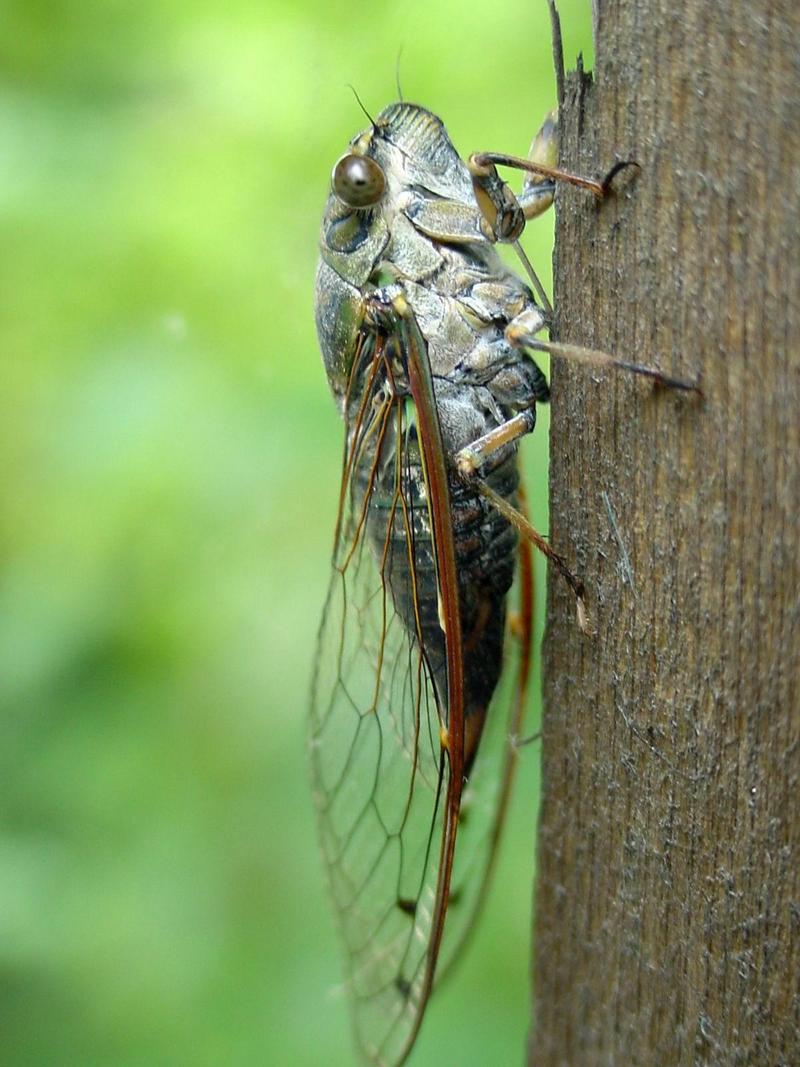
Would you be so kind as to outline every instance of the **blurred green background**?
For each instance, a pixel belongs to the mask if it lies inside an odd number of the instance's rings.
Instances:
[[[309,673],[327,574],[339,480],[341,429],[322,373],[313,326],[312,293],[318,226],[333,163],[365,121],[346,83],[352,82],[373,112],[394,98],[398,50],[404,95],[440,113],[461,153],[483,148],[522,154],[555,96],[545,0],[509,0],[497,9],[453,3],[260,2],[22,0],[3,4],[0,31],[0,316],[2,344],[3,573],[0,588],[0,1058],[4,1065],[151,1065],[352,1064],[338,948],[318,856],[305,757],[305,720]],[[521,1064],[529,1011],[528,955],[538,751],[525,749],[500,869],[476,938],[462,965],[434,998],[412,1064]],[[524,450],[537,524],[546,529],[546,420]],[[589,0],[561,3],[567,59],[591,49]],[[553,220],[541,220],[525,240],[548,285]]]

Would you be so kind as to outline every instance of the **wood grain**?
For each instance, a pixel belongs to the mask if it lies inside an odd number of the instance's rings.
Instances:
[[[598,177],[620,157],[637,159],[643,170],[620,176],[618,194],[599,205],[572,189],[559,190],[555,266],[556,337],[655,365],[670,375],[702,378],[702,404],[629,375],[552,362],[551,540],[586,583],[595,637],[580,634],[564,583],[551,574],[546,638],[542,805],[534,940],[535,1014],[529,1049],[530,1065],[795,1065],[800,1063],[800,306],[800,7],[795,0],[620,0],[598,5],[596,78],[571,71],[561,109],[562,166]]]

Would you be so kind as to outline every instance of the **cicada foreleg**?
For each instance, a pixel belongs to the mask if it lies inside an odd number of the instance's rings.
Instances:
[[[602,180],[590,178],[557,167],[558,145],[557,111],[548,114],[533,141],[527,158],[502,153],[490,152],[473,153],[469,158],[468,165],[476,198],[485,222],[485,229],[490,239],[506,243],[515,243],[524,229],[525,222],[540,215],[552,205],[557,181],[589,190],[600,201],[611,192],[613,180],[620,171],[628,167],[639,167],[634,160],[617,161]],[[522,193],[516,197],[497,173],[497,166],[508,167],[526,172]]]
[[[553,172],[558,151],[557,115],[554,110],[546,118],[532,143],[527,160],[494,153],[475,153],[468,161],[475,197],[481,213],[483,233],[489,240],[512,244],[531,281],[540,303],[550,320],[553,310],[540,280],[518,240],[527,221],[540,215],[552,205],[555,191],[555,176]],[[497,165],[517,166],[527,172],[522,192],[517,198],[497,173]]]
[[[557,168],[558,134],[556,112],[551,112],[536,135],[527,159],[500,153],[474,153],[468,162],[476,199],[482,216],[484,233],[490,240],[512,244],[530,278],[545,313],[547,322],[552,321],[552,308],[543,287],[519,241],[526,222],[547,210],[553,202],[556,182],[561,181],[589,190],[600,201],[611,192],[613,180],[622,169],[639,166],[632,160],[618,161],[600,182]],[[547,352],[551,355],[595,366],[605,366],[647,377],[662,386],[701,394],[698,382],[668,376],[656,368],[638,362],[620,359],[604,351],[550,340],[543,341],[534,335],[542,327],[538,319],[533,330],[523,315],[507,326],[506,335],[515,346]],[[524,171],[526,175],[522,192],[518,198],[498,175],[497,166],[506,166]]]

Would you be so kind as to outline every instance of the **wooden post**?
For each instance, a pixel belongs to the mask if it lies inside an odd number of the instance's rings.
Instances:
[[[619,157],[637,159],[642,172],[620,174],[618,195],[599,205],[570,187],[559,190],[555,266],[556,338],[606,350],[703,383],[702,403],[629,375],[552,362],[551,541],[585,582],[595,637],[579,633],[569,592],[555,573],[550,579],[545,660],[543,787],[534,947],[535,1009],[528,1062],[539,1067],[800,1064],[800,299],[800,5],[794,0],[616,0],[598,5],[595,78],[572,71],[561,108],[562,167],[600,177]]]

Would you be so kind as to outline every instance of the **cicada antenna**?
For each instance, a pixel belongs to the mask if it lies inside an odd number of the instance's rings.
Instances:
[[[366,108],[352,83],[346,83],[348,88],[350,88],[359,106],[371,124],[375,132],[378,132],[377,124],[372,116]]]
[[[395,67],[396,86],[399,100],[402,104],[404,100],[400,80],[400,64],[404,46],[402,43],[398,50]]]

